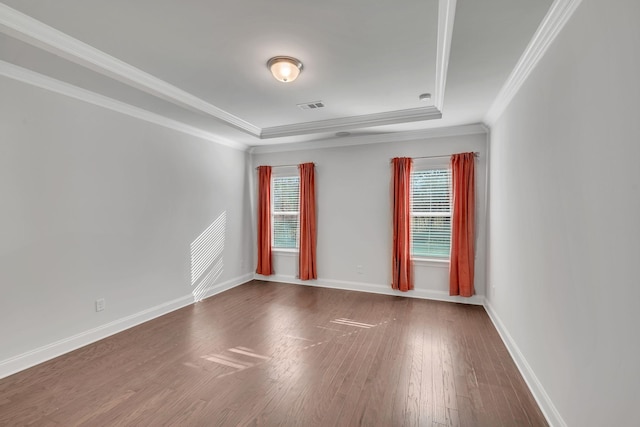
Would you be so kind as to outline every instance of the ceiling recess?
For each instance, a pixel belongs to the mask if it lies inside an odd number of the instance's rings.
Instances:
[[[304,110],[309,110],[322,108],[326,107],[322,101],[315,101],[313,102],[312,102],[297,104],[298,107]]]

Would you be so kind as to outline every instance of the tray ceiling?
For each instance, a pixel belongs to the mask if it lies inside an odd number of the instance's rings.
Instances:
[[[179,1],[175,0],[101,1],[72,0],[44,1],[5,0],[0,6],[0,71],[6,76],[34,84],[39,76],[138,108],[226,140],[250,146],[326,138],[341,130],[357,133],[399,132],[479,122],[548,10],[552,1],[490,0],[479,2],[468,0],[379,0],[323,1],[291,0]],[[305,64],[297,81],[286,85],[275,80],[265,66],[268,58],[279,55],[295,56]],[[322,100],[323,109],[302,110],[297,104]],[[417,99],[424,92],[433,96],[427,103]]]

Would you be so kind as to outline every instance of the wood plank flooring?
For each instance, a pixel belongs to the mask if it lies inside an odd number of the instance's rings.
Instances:
[[[191,426],[430,426],[544,426],[548,425],[483,308],[483,307],[259,281],[253,281],[198,303],[177,311],[12,376],[0,380],[0,426],[153,426],[168,425]]]

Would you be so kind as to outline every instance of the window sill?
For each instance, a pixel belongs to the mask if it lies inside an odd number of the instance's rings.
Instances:
[[[296,249],[292,249],[276,248],[272,248],[272,253],[277,255],[290,256],[297,256],[300,250]]]
[[[448,268],[450,263],[449,259],[426,258],[412,258],[412,260],[416,265],[421,266],[427,266],[444,268]]]

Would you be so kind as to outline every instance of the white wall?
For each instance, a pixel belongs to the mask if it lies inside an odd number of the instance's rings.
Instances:
[[[225,147],[63,96],[0,77],[0,201],[0,377],[87,342],[193,301],[192,291],[190,245],[216,218],[224,231],[215,237],[221,244],[224,235],[223,251],[212,253],[210,269],[217,268],[200,294],[208,294],[252,277],[251,210],[249,196],[248,153]],[[106,310],[98,313],[94,308],[96,298],[106,298]]]
[[[394,293],[409,296],[481,303],[485,287],[485,212],[484,208],[486,152],[486,134],[478,133],[473,135],[442,137],[416,141],[383,143],[271,153],[253,154],[253,169],[260,165],[284,165],[314,162],[316,167],[317,225],[318,233],[317,248],[318,280],[306,282],[309,284],[382,293]],[[392,239],[391,216],[391,158],[399,156],[415,157],[444,155],[475,150],[480,153],[478,164],[478,216],[479,228],[476,270],[476,297],[468,299],[462,298],[450,298],[448,294],[448,263],[415,265],[415,290],[405,293],[391,290],[391,253]],[[294,282],[297,275],[297,254],[274,253],[275,280]]]
[[[491,132],[488,284],[488,305],[511,346],[552,422],[558,425],[581,426],[623,426],[640,425],[637,388],[640,381],[640,290],[637,267],[640,260],[640,83],[640,25],[640,3],[636,0],[605,1],[584,0]]]

